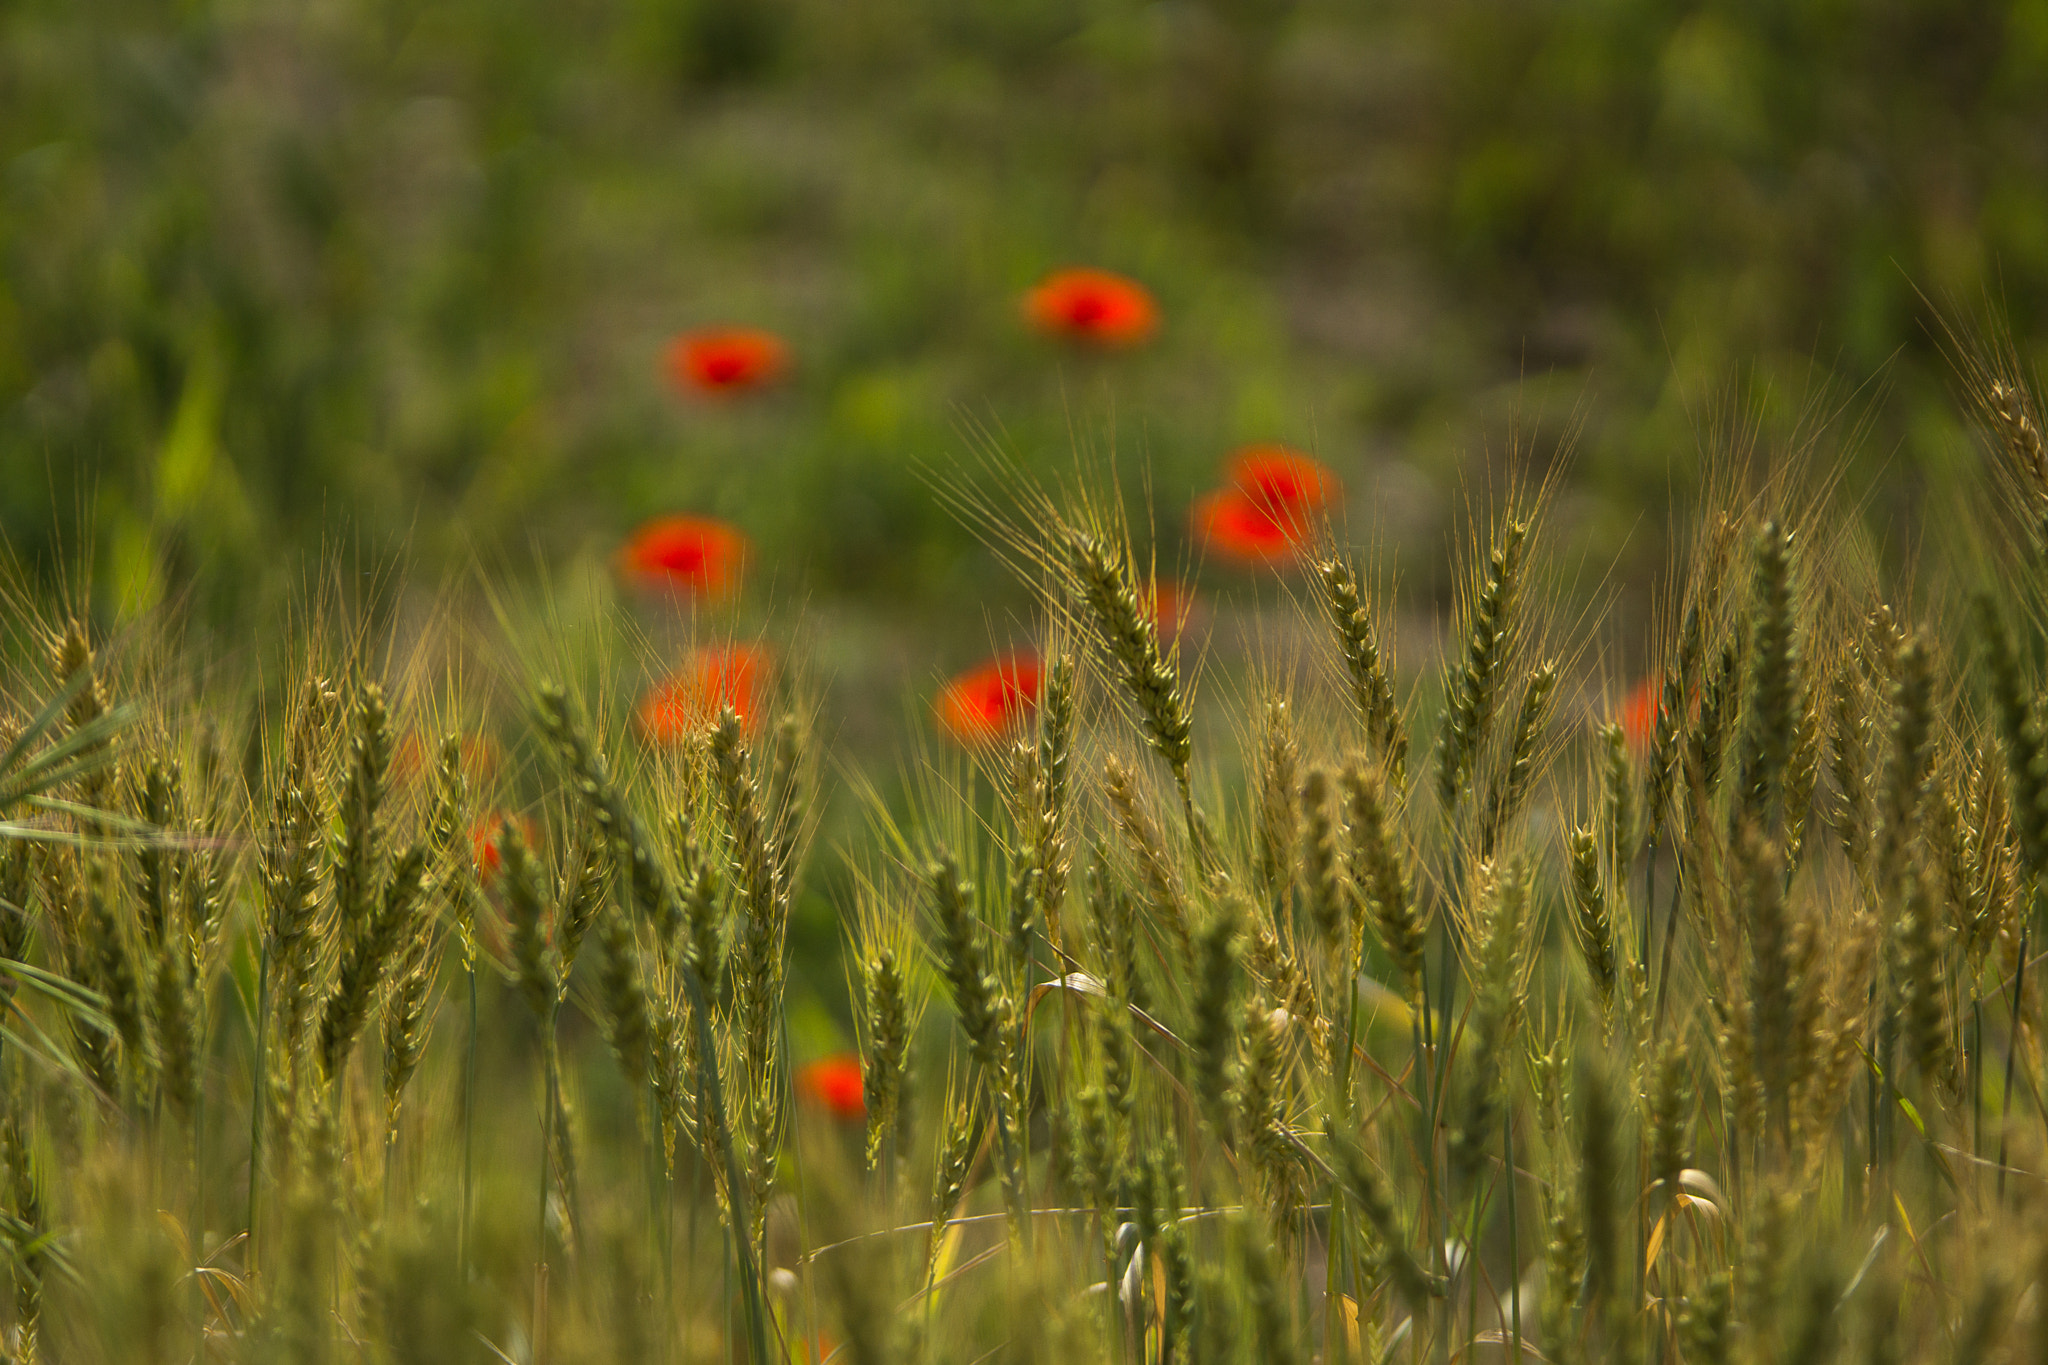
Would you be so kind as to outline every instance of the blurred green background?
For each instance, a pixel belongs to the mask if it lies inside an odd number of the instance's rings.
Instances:
[[[1054,472],[1080,443],[1146,470],[1165,556],[1186,555],[1183,509],[1237,442],[1283,440],[1317,452],[1343,475],[1353,529],[1377,533],[1419,593],[1441,589],[1444,535],[1518,428],[1541,457],[1576,427],[1561,528],[1632,592],[1662,560],[1661,526],[1698,480],[1702,426],[1730,391],[1766,432],[1845,401],[1869,427],[1878,515],[1911,521],[1926,486],[1977,457],[1953,414],[1937,312],[2003,308],[2022,342],[2036,334],[2048,252],[2048,3],[1899,0],[1458,0],[1360,5],[1317,0],[265,0],[17,0],[0,11],[0,530],[37,575],[75,582],[86,559],[102,613],[176,599],[212,622],[243,620],[337,547],[430,584],[479,563],[517,575],[602,562],[641,517],[679,509],[730,518],[759,546],[750,592],[850,625],[828,669],[886,655],[935,673],[985,651],[1023,595],[933,497],[919,466],[954,467],[983,440]],[[1165,320],[1155,343],[1131,354],[1084,355],[1027,332],[1016,299],[1048,269],[1073,262],[1128,272],[1158,295]],[[794,351],[789,383],[741,404],[690,404],[663,382],[660,349],[678,330],[726,321],[777,330]]]

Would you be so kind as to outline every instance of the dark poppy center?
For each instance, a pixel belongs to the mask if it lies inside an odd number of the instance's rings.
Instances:
[[[719,384],[733,383],[743,378],[748,368],[746,358],[737,353],[727,352],[712,355],[705,358],[702,367],[705,378],[711,382]]]
[[[1111,309],[1110,301],[1102,294],[1093,291],[1081,293],[1070,303],[1069,314],[1075,324],[1085,326],[1100,323],[1108,319]]]
[[[704,572],[709,557],[705,545],[700,541],[673,542],[657,548],[652,558],[659,567],[672,573],[683,575],[694,575]]]

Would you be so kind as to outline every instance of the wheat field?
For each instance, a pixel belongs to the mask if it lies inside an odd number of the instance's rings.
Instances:
[[[1522,477],[1474,506],[1442,649],[1404,668],[1394,655],[1401,596],[1335,525],[1315,528],[1254,668],[1232,675],[1148,607],[1149,551],[1113,484],[1046,492],[989,464],[939,489],[1037,593],[1044,671],[1027,718],[980,743],[909,758],[897,798],[832,759],[813,693],[785,677],[750,715],[719,705],[656,746],[580,689],[609,647],[571,638],[503,650],[490,677],[368,635],[314,600],[260,668],[215,668],[165,613],[101,638],[57,604],[14,592],[0,784],[0,1237],[13,1287],[3,1340],[12,1361],[1225,1362],[2023,1360],[2048,1351],[2038,894],[2048,867],[2048,722],[2042,695],[2048,472],[2033,389],[1995,348],[1959,369],[1989,471],[1970,502],[1981,562],[1892,581],[1827,476],[1787,451],[1730,460],[1674,537],[1648,673],[1627,666],[1551,538],[1552,484]],[[820,860],[837,860],[859,1073],[827,1104],[793,1052],[787,945],[792,901]],[[864,829],[827,847],[815,837],[829,784],[858,787]]]

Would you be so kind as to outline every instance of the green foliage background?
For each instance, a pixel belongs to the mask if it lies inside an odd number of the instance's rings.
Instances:
[[[1280,438],[1315,449],[1347,475],[1353,508],[1436,561],[1463,471],[1520,425],[1583,424],[1573,525],[1597,550],[1660,557],[1642,517],[1690,491],[1702,414],[1740,378],[1765,423],[1793,421],[1825,374],[1872,414],[1891,508],[1909,515],[1917,484],[1964,460],[1923,295],[1965,311],[1991,301],[2031,338],[2048,269],[2048,9],[2037,3],[1600,3],[1034,0],[711,0],[80,4],[27,0],[0,16],[0,517],[10,546],[53,578],[90,557],[103,610],[185,593],[230,620],[298,571],[299,554],[347,543],[439,573],[477,556],[512,568],[604,555],[637,518],[678,507],[727,515],[756,537],[772,580],[846,606],[959,620],[1010,589],[932,498],[916,464],[952,462],[983,433],[1050,469],[1081,439],[1148,463],[1166,552],[1181,553],[1180,509],[1236,441]],[[1127,270],[1159,293],[1167,325],[1144,353],[1104,359],[1061,352],[1019,326],[1016,296],[1046,269],[1072,261]],[[673,331],[727,319],[777,328],[796,350],[794,383],[763,402],[705,410],[665,391],[657,354]]]

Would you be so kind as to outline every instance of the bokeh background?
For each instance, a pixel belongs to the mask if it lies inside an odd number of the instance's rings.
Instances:
[[[0,531],[32,576],[89,592],[103,618],[166,601],[228,626],[276,610],[324,555],[436,590],[481,568],[500,584],[596,577],[636,522],[672,510],[724,517],[755,540],[750,611],[803,605],[858,738],[930,680],[990,650],[1028,601],[929,484],[991,448],[1050,474],[1087,448],[1143,488],[1167,563],[1191,560],[1184,509],[1237,443],[1284,440],[1339,471],[1352,524],[1370,527],[1417,603],[1444,591],[1447,539],[1517,440],[1538,472],[1568,443],[1556,524],[1630,605],[1664,559],[1663,527],[1699,484],[1704,430],[1728,420],[1785,441],[1829,412],[1857,430],[1855,495],[1908,545],[1929,489],[1978,455],[1952,404],[1941,319],[1999,310],[2028,347],[2048,266],[2048,7],[1939,0],[1438,0],[1361,5],[1324,0],[183,0],[183,4],[20,0],[0,11]],[[1150,346],[1098,356],[1025,328],[1017,299],[1048,270],[1075,262],[1126,272],[1155,292],[1164,322]],[[724,322],[771,328],[792,347],[788,382],[745,403],[690,403],[663,379],[661,348],[677,331]],[[1203,586],[1222,591],[1245,576],[1202,566]]]

